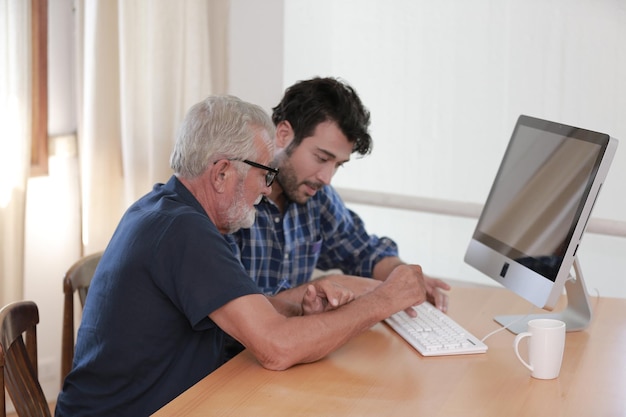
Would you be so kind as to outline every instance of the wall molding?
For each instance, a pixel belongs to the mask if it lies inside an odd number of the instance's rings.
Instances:
[[[458,217],[462,217],[478,219],[482,210],[483,204],[474,203],[397,194],[377,192],[335,187],[338,192],[345,202],[359,204],[421,212]],[[592,217],[587,226],[586,232],[604,235],[626,238],[626,222],[616,220],[597,218]]]

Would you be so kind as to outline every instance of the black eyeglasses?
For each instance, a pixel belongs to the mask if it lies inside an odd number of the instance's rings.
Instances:
[[[278,169],[274,168],[255,162],[245,159],[230,158],[227,160],[234,161],[239,161],[247,164],[253,167],[259,168],[267,171],[265,176],[266,186],[269,187],[272,185],[279,171]]]

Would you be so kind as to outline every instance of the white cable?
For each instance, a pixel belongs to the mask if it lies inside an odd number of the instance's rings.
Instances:
[[[513,324],[525,319],[532,313],[536,306],[532,306],[530,311],[524,316],[521,316],[517,319],[510,322],[505,326],[500,327],[484,336],[481,340],[484,343],[486,339],[497,333],[501,331],[509,328]]]

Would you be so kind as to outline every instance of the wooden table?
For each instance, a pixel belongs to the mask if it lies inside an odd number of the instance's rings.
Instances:
[[[486,339],[489,350],[486,354],[424,358],[383,323],[379,323],[324,359],[315,363],[297,366],[285,371],[270,371],[262,368],[250,353],[245,351],[202,380],[161,409],[155,416],[272,416],[360,416],[461,416],[465,417],[560,416],[602,417],[626,416],[626,299],[591,297],[594,315],[591,325],[585,331],[568,333],[560,377],[553,380],[538,380],[530,377],[530,372],[517,361],[512,346],[514,335],[505,330]],[[497,314],[527,314],[532,308],[527,302],[503,288],[455,288],[450,293],[450,316],[481,339],[499,326],[491,318]]]

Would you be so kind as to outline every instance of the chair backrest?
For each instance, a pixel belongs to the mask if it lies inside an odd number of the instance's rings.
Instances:
[[[78,293],[81,306],[81,310],[84,305],[88,290],[90,284],[96,268],[102,256],[102,252],[98,252],[93,254],[85,256],[77,261],[69,268],[64,277],[63,281],[64,303],[62,334],[61,382],[61,386],[65,378],[71,369],[74,355],[74,336],[75,332],[74,321],[74,292]]]
[[[23,417],[50,417],[51,413],[44,394],[38,380],[36,327],[39,322],[38,306],[32,301],[20,301],[8,304],[0,310],[0,407],[0,416],[6,417],[5,387],[10,396],[18,416]]]

